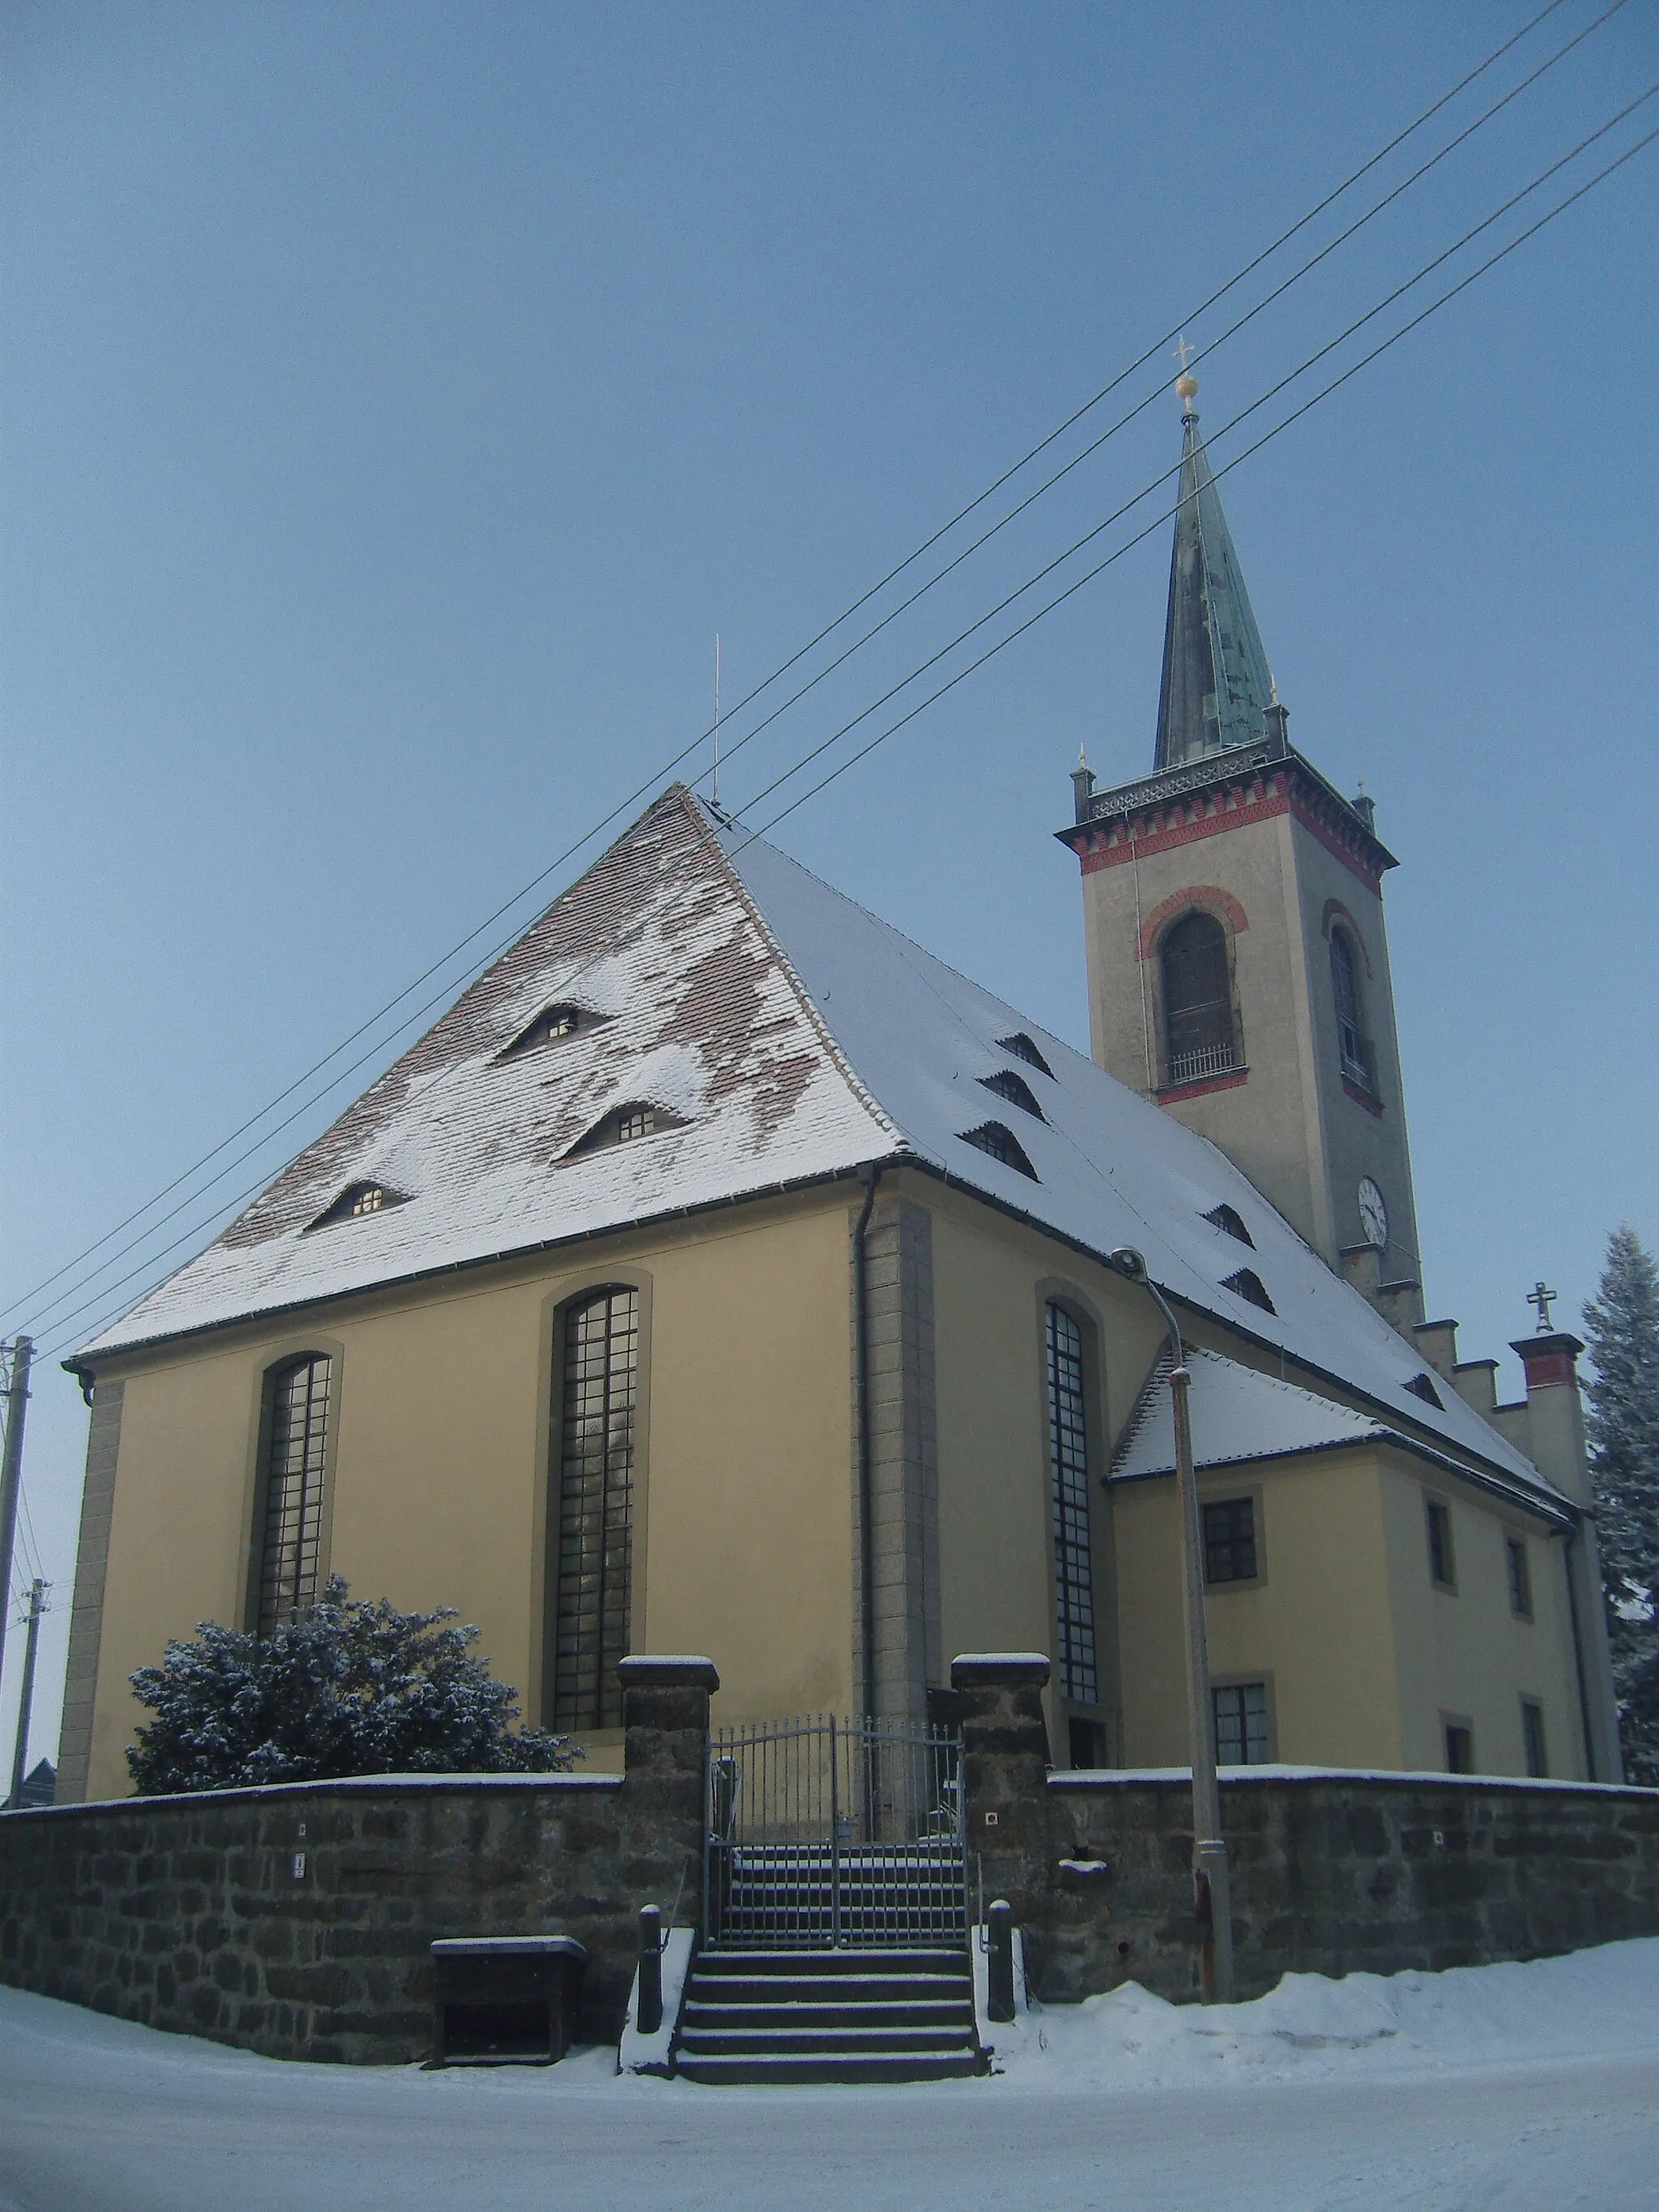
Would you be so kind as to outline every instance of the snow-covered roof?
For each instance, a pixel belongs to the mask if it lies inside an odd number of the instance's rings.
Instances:
[[[1188,1401],[1194,1468],[1200,1469],[1287,1457],[1364,1443],[1387,1443],[1451,1466],[1457,1463],[1443,1448],[1437,1449],[1387,1421],[1201,1347],[1188,1347],[1185,1355],[1191,1378]],[[1114,1481],[1169,1475],[1176,1468],[1169,1358],[1159,1360],[1116,1444],[1110,1468]],[[1535,1474],[1526,1487],[1540,1488]]]
[[[1164,1291],[1361,1393],[1392,1418],[1547,1492],[1531,1463],[1455,1396],[1435,1407],[1413,1392],[1424,1364],[1357,1291],[1339,1279],[1217,1148],[751,833],[719,822],[678,787],[666,793],[405,1053],[225,1231],[76,1357],[85,1361],[145,1342],[850,1171],[865,1162],[912,1159],[1100,1256],[1132,1243]],[[653,1105],[665,1124],[647,1138],[571,1155],[571,1149],[619,1106]],[[573,1034],[515,1054],[507,1051],[543,1011],[571,1004],[585,1017]],[[349,1184],[380,1182],[399,1199],[381,1210],[314,1225]],[[1034,1177],[963,1139],[989,1121],[1013,1133]],[[1225,1285],[1245,1262],[1267,1288],[1271,1314]],[[984,1087],[988,1078],[1018,1076],[1041,1113]],[[1205,1218],[1224,1204],[1244,1221],[1254,1250]],[[1048,1073],[1004,1044],[1016,1035],[1034,1043]]]
[[[1380,1419],[1201,1348],[1190,1348],[1186,1358],[1191,1381],[1188,1399],[1194,1463],[1197,1468],[1271,1458],[1389,1438],[1398,1434]],[[1169,1360],[1164,1359],[1145,1389],[1114,1452],[1111,1470],[1114,1479],[1129,1480],[1174,1472],[1175,1451]]]

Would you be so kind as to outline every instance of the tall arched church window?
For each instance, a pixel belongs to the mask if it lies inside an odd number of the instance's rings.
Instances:
[[[1051,1303],[1045,1308],[1051,1486],[1055,1568],[1060,1690],[1063,1698],[1087,1704],[1097,1700],[1097,1679],[1090,1536],[1088,1455],[1081,1328],[1062,1306]]]
[[[1160,952],[1166,1055],[1166,1083],[1175,1085],[1229,1071],[1240,1064],[1234,1025],[1226,936],[1220,923],[1207,913],[1194,910],[1183,916],[1164,935]]]
[[[1369,1085],[1372,1079],[1363,1031],[1353,950],[1345,931],[1333,927],[1329,939],[1334,995],[1337,1021],[1340,1057],[1344,1073]]]
[[[562,1730],[621,1727],[622,1693],[616,1664],[629,1653],[631,1533],[638,1370],[639,1293],[632,1288],[613,1287],[597,1293],[567,1310],[563,1334],[551,1726]]]
[[[317,1598],[326,1446],[331,1382],[331,1358],[321,1353],[308,1355],[278,1370],[272,1378],[263,1484],[263,1510],[255,1613],[256,1633],[265,1638]]]

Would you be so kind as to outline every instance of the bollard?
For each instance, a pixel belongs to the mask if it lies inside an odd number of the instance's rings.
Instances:
[[[641,2035],[653,2035],[660,2030],[663,2016],[660,1913],[656,1905],[646,1905],[639,1911],[639,1965],[635,2029]]]
[[[1012,2022],[1016,2017],[1012,1906],[1006,1900],[993,1901],[988,1913],[988,1939],[987,2011],[989,2021],[1000,2023]]]

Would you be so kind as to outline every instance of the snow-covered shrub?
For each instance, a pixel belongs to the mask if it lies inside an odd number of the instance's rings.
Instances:
[[[386,1601],[352,1601],[345,1581],[335,1576],[320,1598],[264,1638],[204,1621],[195,1640],[170,1640],[161,1666],[141,1668],[130,1678],[138,1701],[156,1716],[125,1753],[137,1792],[146,1795],[393,1772],[561,1771],[578,1755],[567,1737],[512,1725],[519,1715],[515,1691],[494,1679],[470,1649],[481,1632],[474,1626],[455,1626],[455,1610],[403,1613]]]

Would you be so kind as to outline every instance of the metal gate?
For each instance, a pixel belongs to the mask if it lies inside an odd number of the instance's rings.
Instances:
[[[812,1716],[795,1720],[732,1727],[712,1734],[707,1759],[705,1940],[729,1946],[804,1948],[966,1943],[968,1913],[958,1773],[960,1743],[955,1729],[905,1720],[872,1722]]]

